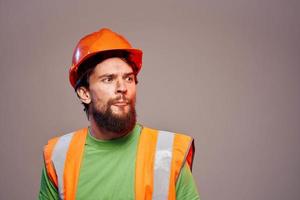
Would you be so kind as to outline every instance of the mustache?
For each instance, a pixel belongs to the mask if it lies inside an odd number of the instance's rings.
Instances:
[[[126,102],[128,104],[132,104],[132,101],[124,96],[122,95],[121,95],[117,97],[108,101],[108,104],[111,105],[120,101]]]

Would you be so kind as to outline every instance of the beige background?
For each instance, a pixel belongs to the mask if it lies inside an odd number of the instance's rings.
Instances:
[[[187,133],[195,137],[197,150],[195,160],[194,173],[202,200],[300,200],[300,120],[300,55],[300,3],[296,0],[243,0],[213,1],[209,0],[179,1],[95,1],[28,0],[24,1],[8,0],[0,0],[0,43],[1,77],[0,82],[1,100],[1,116],[0,123],[2,132],[0,136],[1,164],[0,200],[35,199],[38,192],[42,163],[42,149],[47,140],[55,135],[71,131],[88,124],[81,106],[68,82],[68,69],[76,42],[84,35],[105,26],[123,34],[136,46],[144,50],[144,63],[140,78],[137,110],[139,122],[151,127]]]

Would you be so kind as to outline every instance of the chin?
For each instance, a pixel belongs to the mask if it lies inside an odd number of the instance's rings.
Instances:
[[[120,115],[124,116],[128,115],[130,111],[130,109],[128,108],[122,108],[120,109],[111,109],[111,113],[117,116],[122,116]]]
[[[126,118],[124,117],[128,116],[128,112],[121,112],[123,113],[117,112],[118,113],[112,112],[113,115],[118,118]]]

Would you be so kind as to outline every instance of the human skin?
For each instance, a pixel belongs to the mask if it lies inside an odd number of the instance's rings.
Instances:
[[[112,57],[114,58],[109,58],[96,65],[96,66],[89,78],[89,87],[87,88],[83,86],[77,89],[77,93],[83,103],[90,104],[94,104],[89,106],[89,111],[88,113],[93,136],[98,139],[107,140],[118,138],[124,136],[117,133],[109,132],[105,130],[98,127],[93,117],[92,112],[93,107],[99,111],[103,112],[107,109],[111,110],[112,114],[118,117],[125,117],[130,111],[130,106],[135,106],[136,96],[136,85],[135,80],[134,73],[130,65],[120,58],[116,57]]]

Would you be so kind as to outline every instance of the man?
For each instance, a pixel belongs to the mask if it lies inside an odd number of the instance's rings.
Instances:
[[[124,37],[108,29],[102,29],[97,32],[88,35],[80,40],[75,49],[69,76],[70,81],[83,105],[90,123],[89,127],[50,140],[44,149],[44,159],[45,165],[43,169],[39,199],[87,200],[92,199],[134,199],[138,200],[151,199],[165,200],[170,199],[187,200],[200,199],[191,173],[194,150],[193,139],[188,136],[148,128],[136,123],[136,114],[135,110],[137,75],[142,67],[142,50],[134,49]]]

